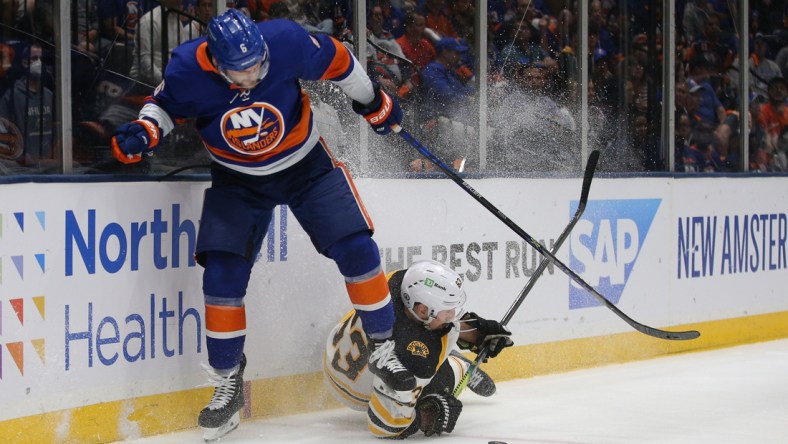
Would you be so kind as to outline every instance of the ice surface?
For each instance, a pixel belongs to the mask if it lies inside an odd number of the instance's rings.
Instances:
[[[481,398],[466,390],[461,396],[465,406],[454,433],[435,438],[427,438],[420,434],[410,437],[407,442],[439,442],[449,444],[485,444],[492,440],[514,443],[661,443],[713,444],[728,443],[788,443],[788,339],[784,339],[711,351],[683,354],[643,361],[498,383],[497,394],[490,398]],[[224,438],[220,443],[382,443],[368,434],[364,414],[346,409],[337,409],[322,412],[243,422],[238,429]],[[192,430],[135,440],[131,442],[151,444],[202,442],[200,430]]]

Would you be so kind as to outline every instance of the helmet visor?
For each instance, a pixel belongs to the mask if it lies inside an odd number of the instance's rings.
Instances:
[[[460,316],[457,315],[456,309],[450,309],[446,310],[443,310],[436,313],[434,319],[444,324],[454,323],[460,319]]]
[[[459,298],[454,302],[453,307],[442,310],[436,312],[432,311],[431,318],[434,319],[438,319],[444,323],[457,323],[466,312],[465,305],[467,298],[465,291],[460,289]]]
[[[217,63],[219,72],[229,83],[233,84],[242,89],[251,89],[261,82],[263,78],[267,75],[269,67],[269,59],[267,49],[260,58],[252,65],[242,70],[234,70],[226,68]]]
[[[250,89],[257,85],[261,80],[260,72],[262,63],[261,61],[242,71],[226,70],[222,68],[222,73],[226,78],[229,81],[239,87],[245,89]]]

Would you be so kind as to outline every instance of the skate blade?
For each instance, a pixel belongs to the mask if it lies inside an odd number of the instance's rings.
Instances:
[[[221,426],[216,428],[209,428],[201,427],[204,433],[203,437],[205,442],[212,442],[219,441],[220,439],[234,430],[239,426],[240,422],[240,413],[236,412],[228,421]]]

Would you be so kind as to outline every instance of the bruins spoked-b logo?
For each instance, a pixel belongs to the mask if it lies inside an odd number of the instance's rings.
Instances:
[[[278,109],[265,102],[256,102],[248,106],[231,109],[223,115],[221,123],[223,136],[228,145],[239,153],[247,155],[257,155],[266,153],[276,147],[282,139],[285,132],[283,116]]]
[[[429,350],[427,346],[423,342],[419,341],[413,341],[408,344],[406,349],[414,356],[419,356],[425,358],[429,355]]]

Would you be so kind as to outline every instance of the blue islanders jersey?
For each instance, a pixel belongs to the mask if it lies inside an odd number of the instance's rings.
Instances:
[[[207,149],[215,161],[231,169],[253,175],[264,175],[283,170],[301,160],[317,143],[320,137],[311,111],[309,97],[301,88],[299,80],[331,80],[338,84],[350,98],[363,103],[370,103],[374,96],[371,82],[349,50],[336,40],[326,35],[310,35],[300,25],[288,20],[273,20],[257,24],[268,47],[270,64],[268,72],[261,82],[251,90],[245,90],[229,84],[220,74],[211,62],[206,39],[202,37],[185,42],[174,50],[165,71],[164,79],[142,109],[139,115],[155,118],[166,135],[179,119],[196,118],[196,127],[200,133]]]

